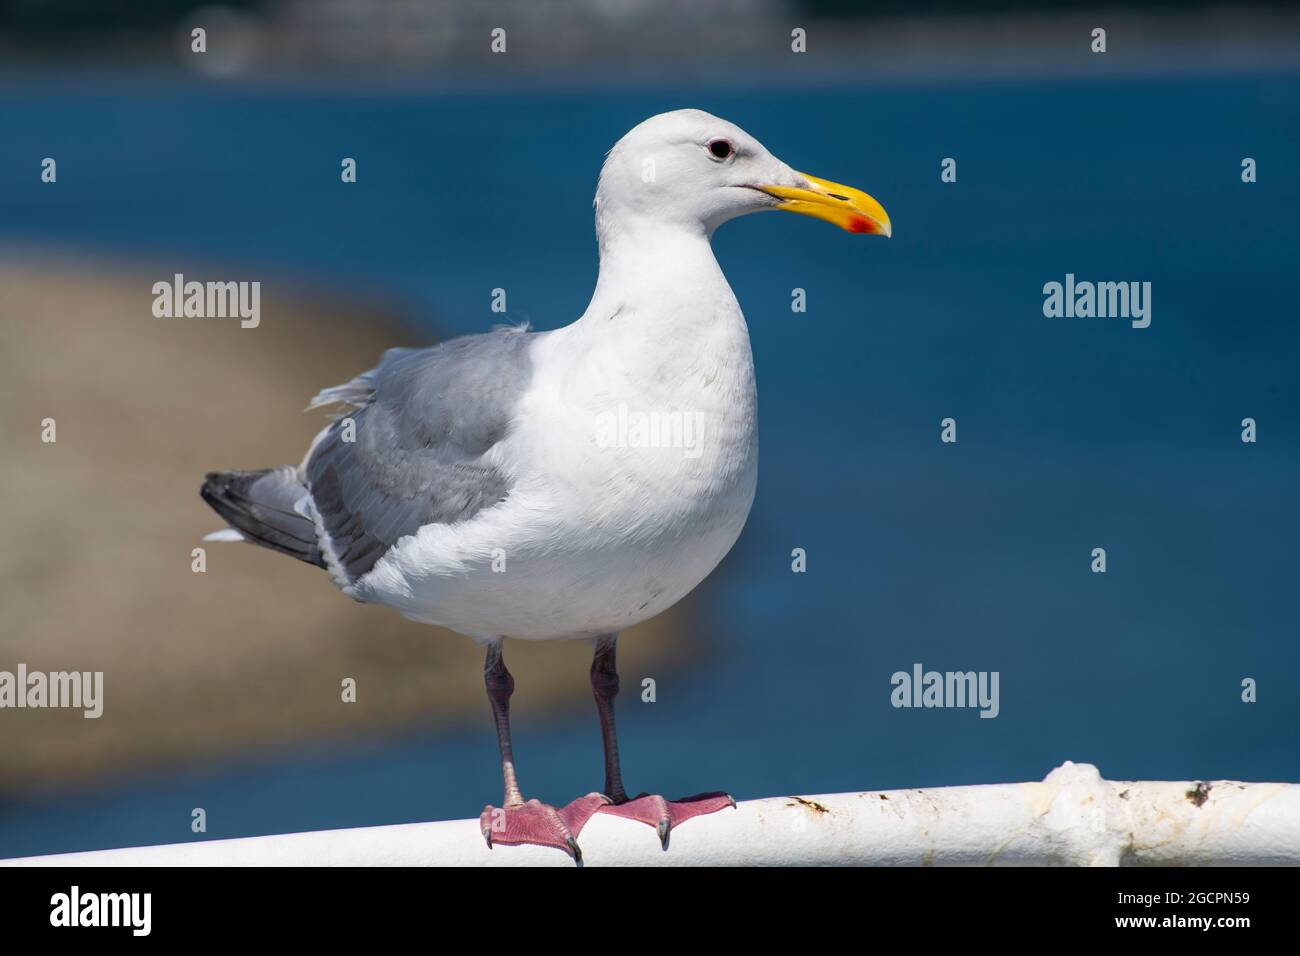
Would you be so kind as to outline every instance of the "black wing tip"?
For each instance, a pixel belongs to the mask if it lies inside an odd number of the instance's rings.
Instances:
[[[315,537],[315,525],[297,513],[289,513],[272,502],[259,502],[248,494],[255,483],[279,468],[242,471],[208,472],[199,490],[200,497],[223,519],[252,542],[322,568],[327,567]]]

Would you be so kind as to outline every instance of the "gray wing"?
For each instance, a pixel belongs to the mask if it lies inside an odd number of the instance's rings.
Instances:
[[[320,393],[310,407],[337,401],[355,406],[355,411],[333,423],[315,445],[305,464],[305,481],[331,547],[350,583],[365,575],[398,540],[430,524],[455,524],[504,499],[511,489],[507,477],[483,458],[504,436],[532,373],[530,349],[535,334],[519,329],[498,329],[489,333],[458,338],[427,349],[393,349],[385,353],[377,367],[346,384]],[[354,422],[354,441],[347,441],[347,420]]]

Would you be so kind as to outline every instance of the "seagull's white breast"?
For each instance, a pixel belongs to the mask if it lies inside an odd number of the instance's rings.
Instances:
[[[732,292],[719,273],[669,296],[633,298],[639,305],[596,300],[582,321],[538,338],[533,353],[534,375],[508,438],[493,451],[498,465],[516,480],[507,500],[456,526],[430,526],[403,542],[360,583],[359,596],[397,607],[408,615],[478,637],[571,638],[618,631],[656,615],[686,595],[715,568],[739,537],[754,497],[757,469],[755,378],[747,328]]]

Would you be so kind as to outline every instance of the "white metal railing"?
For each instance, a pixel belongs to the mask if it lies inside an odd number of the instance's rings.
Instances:
[[[1300,785],[1275,783],[1106,781],[1093,765],[1065,762],[1041,782],[773,798],[742,802],[738,807],[688,821],[673,832],[667,852],[662,849],[653,828],[600,813],[579,834],[585,865],[1094,865],[1300,865]],[[0,861],[4,865],[106,866],[379,865],[574,865],[561,851],[530,846],[486,848],[477,819],[327,831],[121,849]]]

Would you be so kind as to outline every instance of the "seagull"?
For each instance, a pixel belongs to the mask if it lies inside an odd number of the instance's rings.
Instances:
[[[486,806],[479,820],[487,846],[529,844],[558,848],[581,862],[578,834],[594,813],[607,813],[655,827],[664,850],[674,826],[736,805],[728,794],[713,792],[673,801],[648,793],[630,799],[622,781],[615,726],[618,633],[665,611],[698,586],[730,551],[747,520],[757,481],[756,383],[748,331],[741,309],[710,247],[718,226],[749,213],[775,209],[818,217],[853,233],[891,236],[891,223],[880,203],[862,191],[795,171],[739,127],[706,112],[688,108],[653,116],[633,128],[609,151],[600,173],[594,204],[600,268],[590,304],[578,320],[553,332],[503,327],[421,349],[389,349],[374,368],[315,396],[308,409],[335,405],[343,410],[318,434],[299,466],[207,473],[200,495],[230,526],[208,538],[247,541],[321,567],[344,594],[468,636],[485,648],[485,684],[498,738],[504,784],[502,807]],[[586,640],[594,647],[591,678],[604,747],[605,788],[558,808],[522,797],[511,742],[509,702],[515,684],[501,652],[504,638],[541,641]]]

